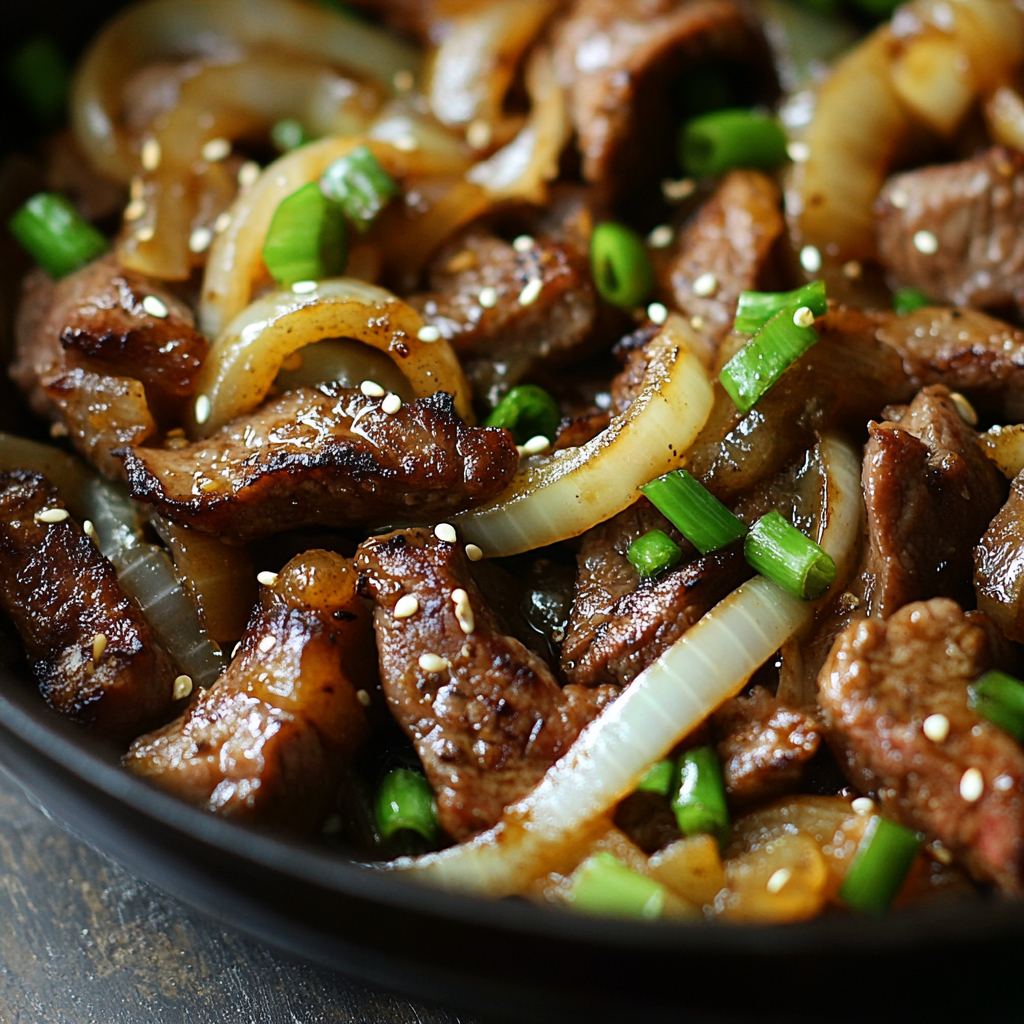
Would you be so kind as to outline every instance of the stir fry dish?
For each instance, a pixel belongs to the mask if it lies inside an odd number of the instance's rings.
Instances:
[[[145,0],[125,7],[88,45],[73,71],[52,39],[21,41],[5,65],[42,142],[0,165],[8,281],[10,395],[0,419],[0,653],[52,708],[115,748],[125,770],[209,813],[318,844],[374,869],[447,889],[620,917],[768,923],[888,911],[936,900],[997,900],[1024,896],[1024,44],[1024,11],[1010,0],[578,0]]]

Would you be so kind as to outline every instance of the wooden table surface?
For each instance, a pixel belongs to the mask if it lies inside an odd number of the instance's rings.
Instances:
[[[339,1024],[471,1024],[468,1018],[359,985],[334,973],[292,960],[261,944],[215,923],[137,878],[71,834],[33,803],[12,780],[0,771],[0,1023],[7,1024]]]

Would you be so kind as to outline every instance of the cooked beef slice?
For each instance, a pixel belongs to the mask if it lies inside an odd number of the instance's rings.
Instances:
[[[302,829],[314,827],[327,811],[347,760],[368,733],[367,719],[357,691],[372,688],[375,675],[373,636],[368,609],[356,593],[357,575],[351,563],[335,553],[314,550],[298,556],[286,565],[272,586],[264,586],[235,659],[211,689],[199,691],[186,711],[174,722],[135,741],[124,758],[125,766],[188,802],[229,817]]]
[[[404,405],[394,414],[383,412],[382,401],[333,382],[314,388],[298,388],[229,423],[204,440],[176,449],[122,449],[131,494],[170,520],[239,544],[293,528],[314,525],[343,527],[414,518],[434,520],[484,501],[502,491],[518,467],[519,457],[510,434],[502,429],[467,427],[455,413],[452,398],[443,392]]]
[[[868,614],[885,617],[909,602],[939,596],[953,597],[964,603],[972,603],[973,549],[1005,499],[1005,481],[982,448],[975,431],[961,419],[946,387],[936,386],[923,389],[909,406],[886,409],[887,421],[869,424],[869,440],[865,449],[862,478],[866,506],[868,543],[863,567],[864,591]]]
[[[375,601],[374,619],[383,689],[394,717],[413,742],[435,793],[442,827],[459,841],[497,823],[505,807],[529,792],[583,729],[618,692],[614,687],[559,687],[549,667],[534,653],[504,631],[474,583],[462,547],[441,541],[425,530],[409,530],[367,540],[357,551],[356,562],[362,573],[362,590]],[[406,617],[396,618],[396,603],[407,595],[416,598],[416,611]]]
[[[997,624],[1008,639],[1018,642],[1024,641],[1024,472],[1013,480],[1007,502],[992,520],[974,551],[974,585],[979,609],[989,615]]]
[[[938,598],[905,606],[887,620],[857,619],[838,637],[818,679],[820,709],[830,743],[851,779],[864,792],[876,793],[886,815],[943,843],[976,879],[992,881],[1008,892],[1024,891],[1022,868],[1024,845],[1024,751],[1017,742],[969,708],[967,686],[994,663],[994,648],[985,616],[978,613],[965,614],[953,600]],[[931,715],[944,715],[949,724],[948,737],[939,743],[925,737],[922,723]],[[980,771],[984,788],[976,800],[969,781],[960,789],[966,771]]]
[[[57,711],[83,724],[102,737],[121,744],[168,717],[173,708],[174,667],[167,653],[157,644],[141,612],[122,589],[112,565],[70,517],[52,523],[36,517],[42,512],[65,509],[55,490],[41,475],[29,472],[0,472],[0,570],[5,582],[0,591],[0,607],[11,618],[20,635],[44,700]]]
[[[922,168],[890,177],[880,194],[875,207],[879,256],[894,284],[919,289],[936,301],[980,308],[1003,308],[1024,303],[1024,155],[998,146],[977,157],[957,163]]]

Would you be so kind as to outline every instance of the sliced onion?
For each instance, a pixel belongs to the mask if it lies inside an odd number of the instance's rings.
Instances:
[[[682,464],[684,453],[699,432],[712,408],[713,394],[707,372],[687,341],[690,329],[683,319],[672,315],[647,349],[649,360],[642,387],[628,410],[612,419],[609,427],[585,445],[526,460],[505,492],[494,502],[451,519],[463,539],[479,545],[488,556],[504,556],[541,547],[576,536],[616,514],[637,500],[640,486]]]
[[[1006,477],[1011,480],[1024,471],[1024,423],[1007,426],[995,425],[986,432],[979,434],[979,440],[984,445],[986,453]]]
[[[574,847],[617,802],[631,792],[649,764],[661,758],[724,701],[739,692],[751,675],[789,638],[812,619],[816,606],[796,600],[763,577],[754,577],[717,605],[629,686],[584,732],[528,796],[508,809],[499,825],[462,845],[415,859],[403,858],[389,867],[410,873],[429,884],[499,897],[521,893],[539,876],[563,865],[565,847]],[[821,446],[830,492],[823,506],[822,544],[839,565],[854,557],[859,532],[861,503],[858,454],[844,441],[830,437]]]
[[[423,342],[416,336],[424,323],[416,311],[387,291],[359,281],[344,278],[320,282],[315,291],[299,295],[290,290],[270,293],[253,302],[214,343],[205,361],[197,386],[197,403],[208,410],[202,421],[193,423],[195,436],[206,436],[230,420],[256,408],[270,390],[286,358],[308,345],[329,338],[347,338],[362,342],[386,354],[405,377],[413,394],[421,398],[443,390],[453,396],[458,413],[468,421],[472,416],[470,390],[453,349],[447,341]]]
[[[86,507],[87,488],[96,475],[81,460],[54,447],[6,433],[0,432],[0,470],[6,471],[27,470],[42,474],[57,488],[62,499],[74,518],[81,520],[88,518]]]

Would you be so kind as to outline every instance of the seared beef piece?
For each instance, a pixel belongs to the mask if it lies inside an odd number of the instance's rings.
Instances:
[[[1012,482],[1009,498],[1004,506],[992,520],[979,544],[974,550],[974,585],[979,609],[989,615],[999,626],[1008,639],[1019,642],[1024,641],[1024,472]]]
[[[617,694],[615,688],[559,687],[549,668],[539,657],[504,632],[474,584],[462,549],[423,530],[409,530],[367,540],[357,551],[356,562],[363,574],[362,590],[373,599],[382,684],[393,715],[415,745],[436,796],[442,826],[455,840],[462,840],[498,822],[504,808],[529,792],[553,763],[566,752],[578,733]],[[395,618],[396,602],[407,594],[418,601],[416,613],[404,618]],[[466,595],[458,606],[452,596],[459,589]]]
[[[613,379],[610,386],[611,410],[612,415],[620,414],[626,411],[642,388],[648,362],[646,351],[647,344],[659,334],[661,327],[647,320],[641,327],[620,340],[613,349],[614,353],[623,363],[623,368]]]
[[[183,715],[160,730],[136,739],[123,759],[127,767],[188,802],[229,817],[282,825],[301,830],[316,826],[329,807],[346,762],[368,733],[366,714],[357,696],[360,689],[371,690],[375,675],[373,637],[368,610],[356,593],[357,575],[351,563],[335,553],[312,550],[289,561],[272,586],[263,588],[236,657],[212,689],[200,691]]]
[[[938,302],[983,308],[1024,307],[1024,244],[1021,240],[1024,227],[1024,155],[997,146],[976,158],[951,164],[923,168],[889,178],[875,205],[879,257],[895,284],[919,289]],[[919,246],[921,231],[928,232],[938,244],[933,253],[926,244]]]
[[[610,415],[608,411],[596,410],[587,414],[571,418],[564,418],[559,424],[557,436],[551,446],[551,451],[555,451],[582,446],[590,441],[608,427],[610,423]]]
[[[647,791],[637,791],[625,798],[617,807],[614,817],[614,825],[621,830],[649,856],[682,837],[668,797]]]
[[[814,719],[782,703],[764,687],[755,686],[747,696],[739,696],[728,701],[713,715],[712,722],[727,791],[732,802],[741,803],[772,797],[796,788],[800,781],[805,763],[817,752],[821,739],[820,728]]]
[[[923,389],[909,406],[886,409],[887,422],[869,424],[870,439],[865,449],[862,478],[866,505],[868,545],[864,565],[864,583],[868,614],[885,617],[911,601],[945,595],[972,604],[972,550],[1003,503],[1006,483],[983,449],[974,430],[961,419],[946,387],[936,386]]]
[[[765,263],[773,246],[784,230],[779,187],[769,177],[756,171],[738,170],[730,173],[669,248],[652,252],[661,297],[691,317],[700,317],[704,323],[701,331],[718,342],[731,331],[740,294],[757,287]],[[714,275],[716,285],[711,295],[694,294],[693,283],[709,272]]]
[[[5,584],[0,590],[0,607],[10,616],[23,641],[44,699],[57,711],[85,725],[103,737],[121,745],[169,716],[173,707],[172,691],[175,671],[169,657],[154,640],[148,622],[120,586],[114,568],[70,517],[50,524],[35,517],[43,511],[65,509],[55,490],[39,473],[0,471],[0,570]]]
[[[731,79],[749,78],[747,99],[772,99],[777,89],[769,50],[755,17],[744,5],[726,0],[577,0],[553,32],[555,67],[568,95],[585,181],[598,185],[605,195],[633,202],[657,191],[659,179],[674,173],[677,115],[672,108],[672,83],[681,73],[707,62],[723,62],[734,67]]]
[[[830,742],[852,780],[863,792],[876,792],[887,815],[944,843],[978,880],[992,880],[1006,891],[1024,892],[1024,751],[1012,738],[967,707],[967,685],[994,664],[993,648],[985,617],[979,613],[966,614],[951,600],[939,598],[906,606],[886,621],[856,619],[838,638],[818,679],[819,703]],[[927,739],[921,724],[931,715],[944,715],[949,723],[949,737],[940,743]],[[980,771],[984,788],[979,799],[971,799],[970,775],[961,789],[966,771]]]
[[[122,449],[132,497],[151,503],[161,515],[176,522],[239,544],[297,527],[316,525],[343,527],[414,518],[433,520],[480,503],[499,493],[517,470],[519,457],[510,434],[501,429],[467,427],[456,415],[451,397],[443,392],[405,405],[395,415],[381,411],[382,399],[370,398],[334,382],[316,388],[299,388],[224,426],[206,439],[178,449]]]
[[[577,588],[569,628],[562,647],[561,668],[569,682],[590,686],[606,683],[624,685],[631,681],[710,609],[752,574],[737,545],[699,558],[679,534],[645,498],[628,509],[584,534],[578,556]],[[632,542],[655,527],[669,534],[690,553],[691,559],[653,579],[641,579],[625,555]]]

